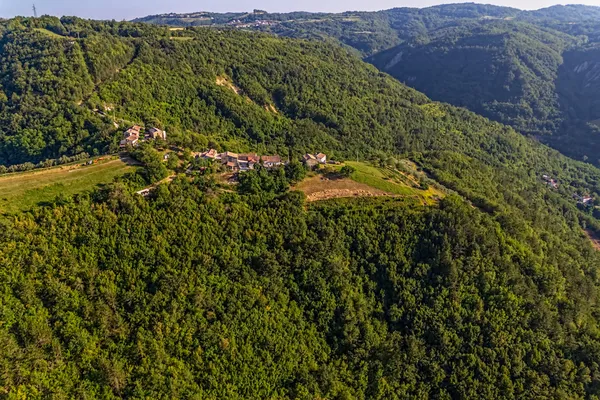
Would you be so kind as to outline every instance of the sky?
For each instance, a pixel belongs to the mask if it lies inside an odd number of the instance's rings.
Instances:
[[[32,15],[32,5],[34,1],[38,11],[38,15],[47,14],[60,16],[65,15],[74,15],[86,18],[103,19],[127,20],[148,15],[172,12],[180,13],[202,11],[224,12],[229,11],[250,11],[254,9],[262,9],[272,12],[307,11],[319,12],[364,11],[380,10],[396,7],[423,7],[446,3],[457,3],[461,0],[303,0],[298,0],[291,2],[279,0],[206,0],[200,1],[188,0],[38,0],[0,0],[0,17],[9,18],[18,15]],[[570,4],[560,3],[560,0],[484,0],[476,2],[508,6],[523,9],[536,9],[558,4]],[[574,0],[573,3],[600,6],[600,0]]]

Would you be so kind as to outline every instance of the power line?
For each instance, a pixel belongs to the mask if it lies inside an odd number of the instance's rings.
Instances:
[[[33,10],[34,17],[37,18],[37,10],[35,5],[34,3],[32,8]]]

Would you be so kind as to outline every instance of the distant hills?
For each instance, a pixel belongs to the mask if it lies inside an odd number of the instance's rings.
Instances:
[[[420,9],[398,8],[376,12],[350,12],[335,14],[290,13],[286,14],[252,13],[240,14],[168,14],[140,18],[135,21],[182,26],[204,25],[264,31],[283,36],[335,41],[357,52],[377,67],[434,99],[465,107],[497,121],[509,124],[524,134],[533,135],[571,156],[596,163],[600,161],[595,155],[600,149],[600,129],[597,121],[600,117],[600,91],[596,90],[600,80],[594,73],[598,67],[597,46],[600,41],[600,7],[578,5],[556,6],[534,11],[523,11],[513,8],[474,4],[451,4]]]
[[[137,18],[132,22],[141,22],[179,26],[227,26],[232,28],[257,30],[271,32],[279,35],[300,38],[333,38],[348,46],[357,50],[365,57],[406,41],[423,35],[432,30],[459,19],[495,19],[514,18],[521,12],[517,9],[487,5],[471,4],[461,4],[459,5],[445,5],[422,9],[406,8],[398,8],[376,12],[313,13],[303,12],[281,13],[267,13],[263,11],[244,13],[227,13],[223,14],[203,12],[184,14],[163,14]]]

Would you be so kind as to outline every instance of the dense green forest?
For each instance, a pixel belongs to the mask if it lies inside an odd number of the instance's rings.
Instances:
[[[407,207],[396,201],[372,200],[325,203],[305,208],[300,194],[263,191],[257,195],[223,195],[215,197],[205,183],[180,180],[160,188],[151,201],[125,193],[119,185],[92,198],[80,196],[74,202],[19,217],[1,232],[0,250],[1,381],[5,395],[30,397],[177,398],[452,398],[592,397],[598,393],[597,269],[600,265],[598,254],[581,238],[564,239],[550,232],[526,231],[527,241],[502,229],[492,218],[452,196],[432,209]]]
[[[564,120],[560,111],[560,101],[556,93],[556,84],[559,69],[563,63],[562,53],[565,49],[578,45],[578,39],[553,31],[518,22],[506,21],[484,21],[463,24],[437,30],[429,35],[428,40],[418,44],[409,43],[374,56],[369,60],[382,69],[435,99],[446,101],[452,104],[469,108],[480,114],[513,126],[521,132],[531,134],[549,134],[557,132]]]
[[[398,8],[376,12],[351,12],[336,14],[280,14],[250,13],[208,20],[213,26],[232,26],[269,32],[284,36],[336,41],[355,50],[380,69],[434,99],[465,107],[494,120],[510,125],[522,133],[535,136],[570,156],[599,164],[600,141],[597,120],[599,96],[597,75],[590,71],[599,61],[591,49],[600,42],[600,8],[576,5],[551,7],[534,11],[522,11],[512,8],[475,4],[451,4],[420,9],[412,8]],[[168,18],[162,15],[140,18],[136,21],[183,26],[194,25],[194,18],[170,14]],[[255,21],[269,21],[266,26]]]
[[[217,184],[213,176],[180,177],[157,188],[147,199],[131,191],[169,174],[158,153],[148,145],[131,153],[146,169],[105,187],[0,221],[0,396],[11,398],[365,398],[595,398],[600,395],[600,346],[598,297],[600,257],[587,236],[600,234],[596,207],[578,204],[573,195],[590,195],[600,202],[600,169],[572,160],[506,126],[459,107],[433,102],[335,43],[276,37],[270,34],[194,27],[179,32],[147,24],[44,17],[12,19],[1,23],[0,161],[6,165],[72,154],[114,151],[124,125],[136,123],[167,129],[169,143],[190,152],[214,147],[220,150],[270,152],[297,160],[302,153],[322,151],[335,160],[357,158],[388,166],[407,158],[449,195],[437,205],[423,208],[406,199],[350,199],[306,204],[301,193],[288,190],[295,179],[290,170],[254,171],[240,179],[238,187]],[[542,180],[545,173],[560,183],[553,189]]]

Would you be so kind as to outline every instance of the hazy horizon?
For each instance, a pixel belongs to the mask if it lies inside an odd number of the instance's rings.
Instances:
[[[433,0],[372,0],[367,3],[361,0],[353,0],[324,2],[316,0],[304,0],[291,4],[274,0],[210,0],[200,3],[189,0],[177,0],[169,2],[154,0],[131,0],[127,1],[107,0],[103,3],[87,0],[62,0],[59,4],[54,0],[34,0],[39,15],[49,14],[58,16],[73,15],[85,18],[127,20],[148,15],[167,13],[180,13],[204,11],[219,12],[238,12],[249,11],[253,9],[264,9],[270,12],[284,12],[299,11],[322,12],[363,11],[373,11],[401,7],[427,7],[436,5],[467,2],[452,0],[447,1]],[[543,8],[558,4],[574,4],[572,3],[559,3],[549,0],[496,0],[480,2],[483,4],[490,4],[517,8],[526,10]],[[25,3],[21,0],[2,0],[0,4],[0,18],[10,18],[16,16],[31,16],[33,3]],[[576,4],[599,6],[599,0],[578,0]]]

